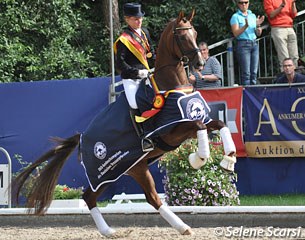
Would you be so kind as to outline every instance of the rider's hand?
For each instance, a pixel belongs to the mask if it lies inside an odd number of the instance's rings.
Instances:
[[[138,71],[138,75],[141,79],[146,78],[147,78],[148,74],[148,70],[146,69],[142,69]]]

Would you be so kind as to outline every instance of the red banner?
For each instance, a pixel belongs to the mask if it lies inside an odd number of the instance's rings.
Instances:
[[[226,88],[210,89],[198,90],[201,94],[208,103],[211,109],[210,117],[213,119],[218,119],[223,121],[228,127],[232,133],[232,137],[236,146],[237,152],[237,157],[243,157],[247,156],[245,149],[242,134],[243,136],[242,125],[242,101],[243,87],[232,87]]]

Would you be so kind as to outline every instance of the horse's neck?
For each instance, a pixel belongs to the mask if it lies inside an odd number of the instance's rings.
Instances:
[[[179,65],[164,65],[158,68],[157,64],[156,66],[156,70],[154,76],[156,83],[158,86],[159,90],[165,90],[165,91],[174,89],[180,87],[178,86],[189,84],[189,83],[186,72],[184,68],[182,63],[177,64]]]

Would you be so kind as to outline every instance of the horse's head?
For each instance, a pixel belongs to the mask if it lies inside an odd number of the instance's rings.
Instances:
[[[155,65],[155,77],[162,90],[171,89],[180,85],[184,85],[189,83],[188,78],[184,69],[184,65],[191,65],[196,68],[205,64],[196,41],[197,33],[192,24],[192,20],[195,13],[194,9],[190,15],[187,18],[182,10],[176,19],[170,22],[164,30],[161,36],[158,47],[157,57]],[[165,77],[168,80],[164,81]]]
[[[195,10],[193,10],[189,17],[185,17],[183,11],[180,12],[178,17],[173,23],[173,30],[174,38],[176,49],[175,51],[180,60],[185,64],[190,64],[197,68],[204,65],[204,61],[202,57],[196,41],[197,37],[197,33],[192,24],[192,21],[195,14]]]

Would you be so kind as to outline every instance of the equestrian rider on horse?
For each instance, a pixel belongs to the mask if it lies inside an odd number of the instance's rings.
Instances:
[[[133,118],[138,113],[138,108],[135,96],[141,80],[147,78],[150,71],[150,68],[154,66],[155,53],[151,43],[151,39],[148,31],[146,28],[142,28],[142,24],[144,13],[141,9],[141,5],[136,3],[126,3],[124,6],[124,15],[125,21],[128,25],[123,32],[115,42],[114,44],[114,48],[116,59],[116,69],[120,72],[126,96],[126,97],[131,108],[131,114]],[[142,139],[142,148],[145,153],[154,149],[152,141],[147,138],[143,139],[142,133],[139,133],[140,126],[133,122],[138,134]]]

